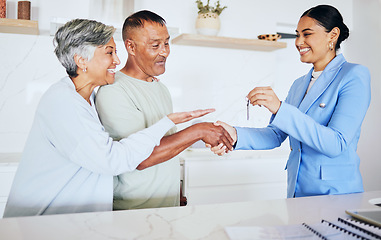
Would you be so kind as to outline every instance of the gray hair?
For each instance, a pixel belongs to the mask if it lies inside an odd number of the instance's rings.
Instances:
[[[68,22],[57,30],[54,39],[55,53],[58,59],[65,68],[70,77],[78,77],[77,70],[78,68],[74,60],[74,56],[78,55],[90,61],[94,55],[96,47],[102,46],[109,42],[115,32],[115,28],[93,20],[81,19],[75,19]]]

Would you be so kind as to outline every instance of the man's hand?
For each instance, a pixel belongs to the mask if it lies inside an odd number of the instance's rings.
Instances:
[[[221,144],[226,147],[225,148],[226,152],[229,151],[233,150],[234,141],[227,130],[221,126],[215,125],[217,124],[204,122],[203,123],[199,123],[194,125],[200,128],[201,136],[201,140],[213,147],[218,146]]]
[[[237,139],[237,133],[235,128],[223,122],[219,121],[215,122],[214,125],[218,126],[222,126],[228,132],[231,137],[233,141],[232,143],[233,145],[236,143]],[[211,151],[220,156],[228,152],[226,148],[226,146],[221,143],[219,145],[215,146],[209,145],[211,144],[206,144],[206,148],[207,147],[211,148]]]
[[[205,109],[203,110],[199,109],[201,110],[190,111],[188,112],[172,113],[168,115],[168,118],[176,124],[183,123],[193,119],[198,118],[215,111],[215,109]]]
[[[172,158],[188,147],[199,140],[203,141],[211,146],[219,146],[220,144],[225,147],[226,151],[233,149],[234,142],[228,132],[222,126],[218,126],[212,123],[203,122],[192,125],[178,132],[168,136],[164,136],[161,140],[160,145],[156,146],[153,152],[150,157],[143,161],[136,169],[141,170],[150,167],[168,160]],[[202,115],[206,112],[200,111],[194,115]],[[180,119],[186,119],[185,117]]]

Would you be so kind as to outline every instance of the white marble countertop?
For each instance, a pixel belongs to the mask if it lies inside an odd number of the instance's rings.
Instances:
[[[366,208],[379,208],[368,201],[381,198],[381,191],[374,191],[358,194],[338,195],[259,201],[181,207],[105,212],[86,213],[2,219],[0,221],[0,239],[7,239],[120,239],[136,239],[140,240],[147,239],[212,239],[223,240],[228,238],[224,230],[225,226],[266,226],[308,223],[317,223],[322,219],[335,220],[339,217],[350,217],[343,212],[347,209]]]

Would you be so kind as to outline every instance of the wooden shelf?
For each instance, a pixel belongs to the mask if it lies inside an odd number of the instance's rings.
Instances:
[[[211,36],[191,34],[181,34],[172,40],[172,44],[185,45],[207,47],[223,48],[236,49],[240,49],[258,51],[272,51],[283,48],[287,48],[287,43],[283,42],[262,40],[254,39],[249,39],[235,38],[225,37]]]
[[[27,34],[39,35],[38,25],[38,22],[29,20],[14,19],[0,18],[0,32],[5,33]]]

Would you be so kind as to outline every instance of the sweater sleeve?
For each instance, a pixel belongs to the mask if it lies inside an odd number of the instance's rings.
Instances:
[[[98,118],[96,113],[80,95],[65,94],[55,91],[45,97],[42,101],[41,107],[37,113],[42,120],[41,125],[47,140],[52,149],[71,162],[96,173],[115,175],[134,170],[140,163],[150,156],[155,146],[159,145],[161,139],[168,130],[174,126],[174,123],[166,116],[150,127],[138,132],[118,141],[114,141],[105,130]]]
[[[83,166],[94,172],[105,173],[111,174],[115,176],[125,172],[135,170],[139,164],[150,156],[155,146],[159,145],[161,139],[169,129],[173,127],[174,123],[167,117],[165,117],[158,122],[150,127],[140,131],[118,141],[114,141],[107,134],[92,132],[89,133],[85,141],[81,141],[70,156],[70,159],[74,162]]]

